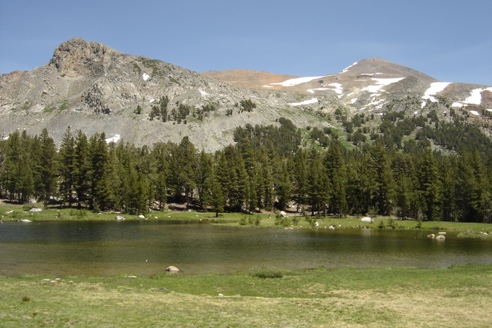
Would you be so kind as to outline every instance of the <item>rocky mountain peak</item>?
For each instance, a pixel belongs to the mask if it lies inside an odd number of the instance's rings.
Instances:
[[[55,50],[49,65],[55,67],[62,76],[75,77],[81,75],[90,74],[94,76],[99,76],[104,74],[106,65],[109,61],[110,57],[118,52],[100,43],[94,42],[88,42],[78,36],[59,45]]]

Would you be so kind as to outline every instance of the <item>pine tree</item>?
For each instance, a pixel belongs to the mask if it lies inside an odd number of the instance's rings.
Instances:
[[[56,188],[56,174],[57,154],[54,141],[48,134],[47,130],[44,128],[39,138],[39,147],[40,145],[39,153],[40,157],[37,161],[36,170],[39,178],[38,183],[38,191],[44,200],[44,207],[47,208],[48,203]]]
[[[341,145],[337,142],[332,142],[329,147],[324,159],[324,164],[328,177],[331,188],[330,187],[329,196],[330,201],[329,208],[330,212],[342,216],[348,211],[348,206],[346,196],[346,172],[345,163],[341,149]]]
[[[383,215],[390,215],[393,208],[395,193],[395,188],[391,167],[390,157],[384,147],[381,143],[376,143],[370,150],[370,154],[372,158],[371,162],[374,168],[376,187],[374,191],[374,200],[378,210],[378,214]]]
[[[207,178],[211,173],[211,169],[212,164],[211,157],[202,149],[199,156],[198,168],[195,173],[195,181],[197,188],[197,195],[202,209],[204,205],[203,201],[204,187],[205,182]]]
[[[329,180],[325,168],[323,165],[321,156],[316,150],[312,150],[309,155],[309,161],[308,168],[309,174],[307,180],[308,184],[307,195],[311,209],[312,215],[316,215],[314,213],[322,211],[324,214],[329,198],[329,189],[330,191]]]
[[[164,143],[155,144],[152,153],[153,158],[154,156],[156,174],[156,178],[154,182],[154,196],[159,205],[159,209],[162,210],[167,201],[167,178],[168,172],[167,170],[168,166],[168,162],[167,158],[168,154],[167,148]]]
[[[169,186],[173,188],[175,200],[180,202],[184,197],[183,201],[187,204],[189,204],[192,198],[192,194],[195,187],[195,170],[197,166],[196,152],[194,145],[190,142],[188,137],[184,137],[179,145],[173,149],[170,163]]]
[[[261,196],[263,208],[269,211],[272,210],[274,201],[274,183],[273,178],[272,165],[268,157],[265,149],[259,154],[259,164],[261,168],[261,173],[262,185]]]
[[[217,165],[211,167],[210,175],[209,173],[204,181],[202,198],[203,206],[205,207],[210,206],[215,213],[217,218],[220,212],[224,210],[224,206],[225,200],[222,187],[216,175]]]
[[[419,213],[420,207],[417,193],[416,192],[416,187],[417,179],[413,163],[410,159],[408,155],[403,155],[398,153],[393,156],[392,167],[395,183],[398,187],[396,190],[396,202],[397,216],[400,218],[405,218],[410,217],[416,219],[420,219]]]
[[[158,202],[159,206],[159,210],[161,210],[162,211],[167,201],[167,196],[166,177],[165,172],[162,170],[157,173],[157,179],[155,182],[155,200]]]
[[[21,163],[25,160],[22,154],[22,149],[20,137],[20,133],[17,131],[11,134],[10,134],[6,144],[5,155],[5,159],[3,165],[1,179],[2,177],[2,185],[4,190],[8,192],[9,199],[12,201],[15,199],[19,191],[18,178],[20,174],[19,163]]]
[[[442,219],[446,221],[456,221],[460,218],[457,211],[457,207],[456,196],[455,191],[457,188],[456,184],[457,182],[456,178],[458,174],[457,171],[457,158],[455,155],[451,155],[447,157],[441,157],[438,163],[438,170],[440,173],[440,177],[442,189],[442,198],[441,203]]]
[[[72,134],[69,126],[66,131],[63,137],[61,145],[59,151],[59,157],[58,174],[60,179],[59,186],[59,191],[62,199],[65,204],[67,201],[70,208],[72,206],[73,198],[73,194],[75,190],[75,171],[76,173],[75,164],[75,140]]]
[[[275,175],[275,182],[274,187],[275,185],[276,196],[278,200],[277,206],[279,210],[284,210],[287,206],[291,196],[291,192],[292,186],[290,177],[290,173],[286,164],[285,161],[278,160],[275,165],[273,166],[277,168]]]
[[[420,201],[423,206],[423,212],[425,220],[439,220],[441,217],[441,183],[437,163],[434,155],[428,148],[423,154],[419,169],[419,186],[418,188],[420,197]]]
[[[111,174],[111,167],[109,161],[108,150],[104,133],[99,134],[97,133],[91,137],[89,141],[90,149],[91,180],[90,189],[91,194],[90,201],[90,208],[95,211],[105,210],[110,209],[113,205],[113,201],[111,185],[109,178]]]
[[[75,140],[74,159],[74,189],[76,193],[79,207],[88,205],[87,202],[92,198],[91,189],[92,174],[90,156],[90,148],[88,140],[85,134],[80,129]]]
[[[292,199],[296,202],[297,206],[297,212],[299,212],[302,206],[307,203],[307,170],[306,166],[307,162],[306,152],[300,148],[294,155],[293,164],[293,170],[292,177],[293,175]]]
[[[347,186],[346,190],[347,194],[347,201],[350,206],[350,212],[353,214],[366,214],[374,209],[374,199],[377,188],[375,166],[373,163],[373,158],[367,153],[363,153],[356,151],[351,154],[351,157],[348,161]]]

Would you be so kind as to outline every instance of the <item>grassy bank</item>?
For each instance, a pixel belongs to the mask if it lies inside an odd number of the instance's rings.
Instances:
[[[154,277],[79,277],[69,276],[60,278],[39,276],[0,277],[0,326],[5,327],[181,327],[304,327],[312,326],[336,327],[454,327],[458,326],[487,327],[492,321],[489,305],[492,298],[492,266],[468,265],[442,269],[387,268],[367,269],[322,269],[289,272],[263,268],[229,275],[210,274],[204,275],[162,275]],[[265,272],[276,278],[261,278]]]

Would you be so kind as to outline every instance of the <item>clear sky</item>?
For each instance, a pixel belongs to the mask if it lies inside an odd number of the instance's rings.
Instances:
[[[120,0],[44,0],[0,0],[0,74],[18,70],[29,70],[48,63],[56,46],[78,35],[88,41],[101,42],[121,52],[158,59],[199,72],[239,68],[302,76],[313,76],[337,73],[354,62],[365,58],[378,57],[418,70],[442,81],[474,83],[492,85],[492,0],[297,0],[173,0]]]

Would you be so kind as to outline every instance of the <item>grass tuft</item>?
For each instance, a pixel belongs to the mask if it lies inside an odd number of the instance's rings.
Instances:
[[[269,278],[283,278],[284,273],[280,270],[272,268],[260,267],[256,267],[251,270],[250,275],[250,276],[255,277],[266,279]]]

